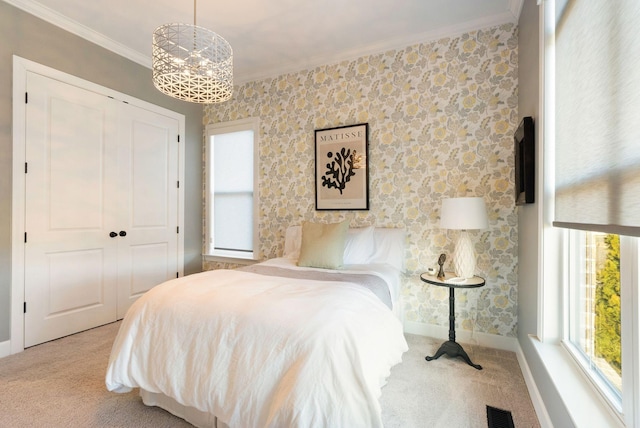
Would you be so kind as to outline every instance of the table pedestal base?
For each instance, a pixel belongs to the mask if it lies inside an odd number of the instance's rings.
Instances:
[[[450,340],[443,343],[438,350],[434,356],[427,356],[424,358],[428,361],[430,361],[438,358],[442,355],[446,353],[450,357],[461,357],[465,361],[471,366],[479,370],[482,370],[482,366],[472,363],[468,355],[464,350],[461,345],[454,341]]]

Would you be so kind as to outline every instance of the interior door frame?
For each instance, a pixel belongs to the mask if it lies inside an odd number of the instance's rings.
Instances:
[[[180,277],[184,274],[184,206],[185,140],[185,117],[181,114],[110,89],[41,64],[13,55],[13,116],[12,129],[13,133],[12,174],[12,217],[11,282],[11,304],[10,354],[15,354],[24,350],[25,242],[25,202],[26,180],[25,176],[26,150],[26,110],[25,95],[27,91],[27,73],[32,72],[78,87],[95,92],[132,105],[170,117],[177,119],[179,124],[180,143],[178,147],[178,178],[181,184],[178,189],[178,226],[181,233],[178,233],[177,264]]]

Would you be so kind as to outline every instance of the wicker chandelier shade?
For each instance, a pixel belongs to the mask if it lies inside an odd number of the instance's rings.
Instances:
[[[222,37],[210,30],[195,25],[195,0],[194,3],[194,25],[177,23],[166,24],[159,27],[153,32],[152,66],[152,79],[156,88],[167,95],[184,101],[209,104],[223,102],[231,98],[233,87],[233,53],[230,44]]]

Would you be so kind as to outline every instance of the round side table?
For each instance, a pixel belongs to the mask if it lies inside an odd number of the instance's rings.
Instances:
[[[425,282],[433,285],[447,287],[450,289],[449,303],[449,340],[443,343],[434,356],[425,356],[426,361],[430,361],[438,358],[445,353],[450,357],[461,357],[471,366],[479,370],[483,368],[479,365],[472,363],[469,357],[460,344],[455,341],[455,297],[454,290],[457,288],[477,288],[485,285],[485,280],[477,276],[467,279],[457,278],[452,272],[445,272],[445,278],[438,278],[437,276],[424,273],[420,275],[420,279]]]

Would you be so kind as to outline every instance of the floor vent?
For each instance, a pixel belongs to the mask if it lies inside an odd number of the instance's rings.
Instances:
[[[487,414],[488,428],[515,428],[511,413],[512,412],[508,411],[489,406],[487,406]]]

